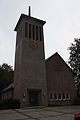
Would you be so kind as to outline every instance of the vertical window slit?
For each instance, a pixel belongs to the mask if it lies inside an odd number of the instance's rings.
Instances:
[[[38,40],[38,26],[36,26],[36,40]]]
[[[31,24],[29,24],[29,37],[31,40]]]
[[[33,39],[35,39],[35,26],[33,24]]]
[[[53,97],[52,92],[50,95],[50,98],[52,101]]]
[[[39,27],[39,31],[40,37],[40,41],[42,41],[41,29],[41,27]]]
[[[66,97],[64,93],[63,94],[63,100],[66,100]]]
[[[58,100],[58,97],[56,93],[55,93],[54,97],[55,95],[55,100]]]

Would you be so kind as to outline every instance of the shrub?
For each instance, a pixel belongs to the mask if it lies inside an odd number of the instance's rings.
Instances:
[[[20,108],[20,101],[19,100],[15,100],[12,99],[8,100],[0,101],[0,109],[11,109]]]
[[[76,98],[74,101],[74,105],[80,105],[80,98]]]

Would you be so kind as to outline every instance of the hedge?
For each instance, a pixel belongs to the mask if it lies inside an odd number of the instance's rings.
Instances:
[[[0,101],[0,109],[11,109],[20,108],[20,101],[19,100],[15,100],[12,99],[8,100]]]

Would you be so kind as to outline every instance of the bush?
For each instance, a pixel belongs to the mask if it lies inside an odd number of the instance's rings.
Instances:
[[[17,100],[9,99],[11,100],[0,101],[0,109],[11,109],[20,108],[20,102],[21,101]]]
[[[74,105],[80,105],[80,98],[76,98],[74,101]]]

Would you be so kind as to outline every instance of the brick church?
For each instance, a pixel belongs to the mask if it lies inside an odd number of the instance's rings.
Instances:
[[[45,61],[44,44],[44,37],[43,26],[44,26],[46,22],[37,18],[35,18],[31,16],[30,7],[29,8],[29,13],[28,15],[22,14],[21,15],[15,28],[16,33],[17,31],[16,38],[16,45],[15,64],[14,77],[13,98],[16,99],[20,100],[20,103],[21,107],[34,106],[38,106],[57,105],[72,105],[74,100],[76,96],[75,86],[74,81],[74,75],[72,71],[62,58],[57,52],[46,60]],[[5,89],[3,93],[7,93],[5,94],[8,95],[8,93]]]

